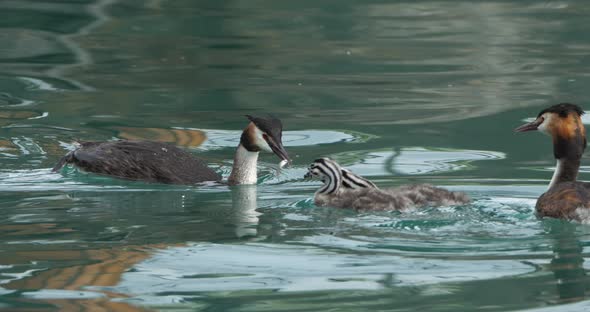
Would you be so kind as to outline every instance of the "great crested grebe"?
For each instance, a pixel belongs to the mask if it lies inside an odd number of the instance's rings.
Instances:
[[[171,144],[151,141],[133,141],[122,140],[106,142],[81,142],[79,147],[63,156],[52,170],[56,172],[67,164],[72,164],[85,171],[119,178],[142,181],[175,184],[191,184],[209,181],[221,181],[222,176],[209,168],[203,161],[192,154]],[[290,162],[288,155],[282,143],[282,124],[279,119],[271,117],[265,118],[246,115],[250,122],[243,131],[234,158],[232,170],[227,183],[231,185],[242,184],[257,184],[257,163],[259,151],[274,152],[284,162]]]
[[[581,120],[584,111],[577,105],[566,103],[561,103],[542,110],[534,121],[523,125],[515,129],[516,133],[537,130],[552,137],[554,156],[558,162],[547,191],[538,198],[536,205],[536,212],[539,217],[550,217],[589,222],[590,212],[590,184],[576,181],[580,165],[580,161],[586,146],[586,137],[585,128]]]
[[[305,178],[316,177],[322,180],[324,184],[315,194],[314,201],[317,206],[327,206],[341,208],[352,208],[358,210],[401,210],[414,207],[464,204],[470,201],[467,195],[461,192],[453,192],[427,184],[415,184],[386,189],[380,189],[374,183],[343,168],[336,162],[328,158],[321,158],[316,160],[311,164]]]

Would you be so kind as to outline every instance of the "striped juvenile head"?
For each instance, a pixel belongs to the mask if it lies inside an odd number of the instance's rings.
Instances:
[[[340,187],[342,183],[342,179],[341,170],[340,166],[334,161],[328,158],[321,158],[316,160],[308,167],[308,171],[305,176],[307,178],[315,178],[319,179],[324,182],[324,186],[319,190],[320,193],[324,193],[331,194],[336,192]]]

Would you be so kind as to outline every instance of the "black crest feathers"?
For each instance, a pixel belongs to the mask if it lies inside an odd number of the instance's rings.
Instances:
[[[546,113],[555,113],[559,115],[560,117],[564,118],[568,116],[571,112],[574,112],[578,114],[578,116],[581,116],[585,113],[583,109],[579,106],[574,104],[568,103],[560,103],[547,108],[543,110],[538,114],[537,118]]]

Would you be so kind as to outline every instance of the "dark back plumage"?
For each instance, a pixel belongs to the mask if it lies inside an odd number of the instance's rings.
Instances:
[[[540,196],[536,204],[536,212],[539,217],[544,217],[559,218],[589,222],[588,217],[590,217],[590,188],[590,184],[583,182],[573,181],[559,183]],[[586,211],[585,215],[580,214],[581,211]]]
[[[130,141],[123,140],[107,142],[81,142],[80,147],[64,156],[52,170],[57,171],[67,164],[73,164],[85,171],[124,179],[173,184],[192,184],[207,181],[220,181],[222,176],[212,170],[201,160],[190,153],[171,144],[151,141]]]

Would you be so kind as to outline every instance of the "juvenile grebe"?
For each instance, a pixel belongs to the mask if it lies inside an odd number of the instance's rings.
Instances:
[[[191,184],[208,181],[218,181],[222,179],[221,175],[209,168],[203,161],[192,154],[169,143],[146,141],[132,141],[122,140],[107,142],[81,142],[77,149],[68,153],[60,159],[53,169],[55,173],[67,164],[72,164],[85,171],[124,179],[173,184]],[[290,161],[287,153],[282,144],[282,123],[278,118],[270,118],[255,117],[246,115],[250,122],[243,131],[234,158],[232,170],[227,182],[232,185],[241,184],[257,184],[257,162],[259,151],[273,152],[283,161]]]
[[[459,192],[453,192],[427,184],[415,184],[386,189],[380,189],[374,183],[343,168],[336,162],[328,158],[321,158],[316,160],[311,164],[305,177],[317,177],[325,183],[315,194],[314,199],[316,206],[327,206],[341,208],[352,208],[358,210],[401,210],[414,207],[464,204],[470,201],[466,194]]]
[[[576,181],[582,155],[586,147],[586,135],[585,128],[580,117],[585,113],[579,106],[567,103],[561,103],[550,107],[541,111],[535,120],[516,128],[515,132],[523,132],[537,130],[552,137],[554,154],[557,161],[556,168],[547,191],[538,198],[536,205],[536,212],[539,217],[546,217],[561,218],[570,220],[587,221],[590,216],[590,184]]]

